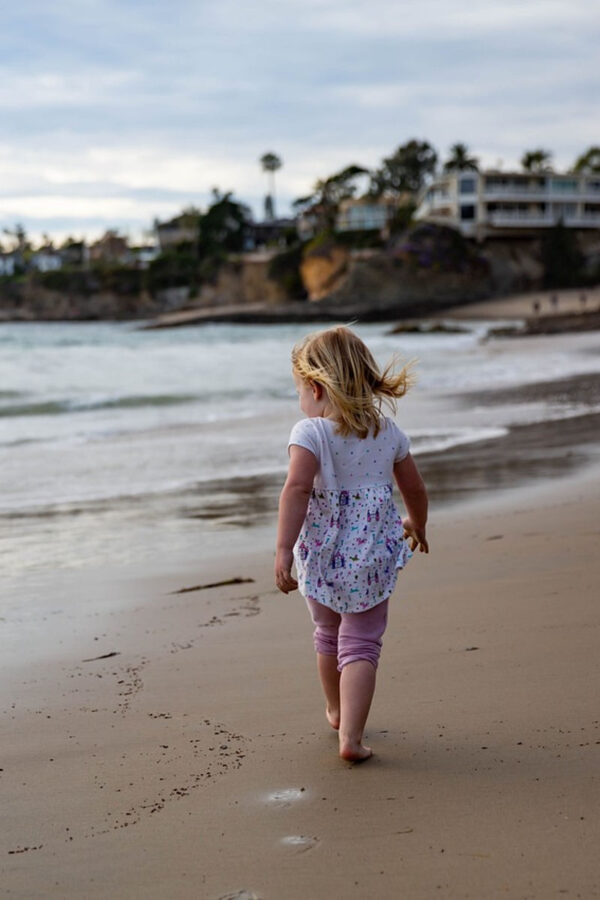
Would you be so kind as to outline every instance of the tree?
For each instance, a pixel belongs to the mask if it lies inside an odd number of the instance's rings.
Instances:
[[[551,163],[552,157],[552,152],[540,148],[535,150],[525,152],[521,159],[521,166],[525,171],[533,173],[547,173],[553,171]]]
[[[353,164],[326,178],[317,180],[314,186],[312,194],[295,200],[292,205],[297,212],[301,212],[311,208],[318,216],[321,221],[321,228],[333,229],[339,204],[342,200],[352,198],[357,190],[356,180],[361,176],[370,174],[368,170],[356,164]]]
[[[251,218],[250,210],[243,204],[233,199],[231,192],[220,194],[219,190],[213,189],[213,202],[204,214],[199,216],[199,256],[203,258],[209,257],[222,258],[228,253],[243,251],[246,228]]]
[[[585,174],[596,174],[600,173],[600,146],[591,146],[588,150],[577,158],[572,169],[573,172]]]
[[[269,181],[269,192],[265,198],[265,217],[268,219],[275,219],[275,172],[281,168],[283,164],[282,159],[272,152],[264,153],[259,160],[263,170],[268,173]]]
[[[437,162],[437,153],[428,142],[412,139],[403,145],[399,146],[392,156],[384,159],[380,168],[373,173],[371,179],[370,194],[377,197],[386,194],[398,194],[411,193],[416,194],[422,187],[427,177],[434,173]]]
[[[12,238],[14,242],[13,249],[22,254],[24,252],[31,249],[31,245],[27,238],[26,232],[24,228],[21,224],[17,223],[13,229],[5,228],[3,229],[3,233]]]
[[[478,171],[479,166],[477,158],[469,155],[468,147],[462,143],[456,143],[450,147],[450,156],[444,164],[443,168],[445,172],[454,171]]]

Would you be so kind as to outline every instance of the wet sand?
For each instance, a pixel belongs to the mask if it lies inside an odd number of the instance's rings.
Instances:
[[[359,767],[338,760],[335,736],[327,724],[315,672],[308,618],[300,595],[278,595],[271,581],[271,530],[256,527],[223,533],[222,550],[201,566],[173,573],[165,561],[157,561],[156,572],[121,574],[87,571],[55,576],[32,606],[12,597],[2,625],[6,643],[2,658],[3,760],[1,766],[3,896],[12,900],[131,898],[277,898],[499,898],[593,897],[600,895],[599,814],[600,715],[598,709],[600,469],[588,466],[561,478],[433,510],[430,557],[414,559],[398,581],[367,736],[377,756]],[[252,581],[214,585],[241,576]]]

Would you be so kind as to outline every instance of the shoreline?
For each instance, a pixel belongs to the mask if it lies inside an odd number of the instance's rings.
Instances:
[[[598,315],[600,311],[600,285],[590,287],[551,289],[533,289],[525,293],[512,293],[505,295],[495,295],[465,303],[430,301],[416,301],[413,310],[399,309],[392,303],[382,308],[369,307],[364,301],[343,304],[324,301],[289,301],[284,304],[261,302],[216,305],[182,309],[157,315],[153,318],[135,317],[117,317],[74,319],[6,318],[0,313],[0,326],[4,324],[70,323],[105,322],[127,323],[141,330],[186,327],[223,322],[233,324],[287,324],[319,322],[323,324],[354,319],[367,323],[379,322],[394,324],[405,321],[410,322],[489,320],[531,320],[532,333],[551,333],[598,329]],[[510,334],[524,333],[518,329]]]
[[[591,848],[600,837],[596,771],[600,737],[596,697],[598,548],[599,466],[540,485],[474,498],[471,502],[432,512],[432,556],[415,558],[399,578],[367,733],[377,756],[361,767],[339,761],[333,732],[327,727],[315,671],[307,613],[298,594],[285,597],[273,590],[268,536],[249,529],[233,557],[229,539],[200,572],[194,565],[175,573],[163,559],[163,575],[139,572],[87,581],[86,602],[65,608],[65,581],[49,582],[43,606],[22,625],[20,645],[3,658],[2,688],[8,733],[1,776],[6,824],[2,851],[6,897],[106,900],[110,897],[238,898],[376,897],[427,900],[433,895],[546,899],[559,889],[594,897],[600,880]],[[254,581],[176,594],[177,589],[226,580],[237,575]],[[36,657],[34,639],[47,650]]]

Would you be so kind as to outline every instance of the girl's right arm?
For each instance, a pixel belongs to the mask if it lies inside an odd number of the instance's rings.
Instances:
[[[298,587],[297,582],[291,575],[293,559],[293,548],[303,524],[318,465],[317,459],[313,453],[304,447],[292,444],[290,448],[290,462],[287,478],[280,496],[279,507],[279,516],[275,565],[275,578],[278,589],[287,594]]]
[[[412,456],[409,452],[406,457],[394,465],[394,476],[403,499],[407,514],[403,521],[404,535],[409,541],[410,549],[414,552],[417,548],[422,552],[428,553],[429,549],[426,534],[426,528],[428,505],[428,499],[425,485]]]

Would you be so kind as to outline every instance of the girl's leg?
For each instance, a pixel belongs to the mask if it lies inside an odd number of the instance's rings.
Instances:
[[[359,761],[369,758],[372,754],[371,748],[366,746],[362,743],[364,729],[370,708],[375,688],[376,670],[370,661],[364,660],[358,660],[344,666],[342,672],[340,680],[340,730],[339,734],[340,756],[348,761]]]
[[[387,622],[388,599],[363,613],[343,614],[338,639],[338,657],[341,670],[340,687],[340,757],[353,761],[360,761],[372,756],[372,750],[363,744],[363,735],[375,688],[377,666],[382,644],[382,638]]]
[[[317,663],[320,680],[326,700],[326,716],[331,726],[335,729],[339,729],[340,721],[340,673],[337,667],[337,655],[335,656],[328,654],[317,653]]]
[[[307,602],[315,628],[314,633],[314,643],[317,654],[317,666],[322,687],[326,700],[326,715],[329,722],[334,729],[339,729],[340,713],[340,695],[339,691],[340,675],[338,668],[337,652],[338,644],[338,632],[342,616],[314,600],[307,598]]]

